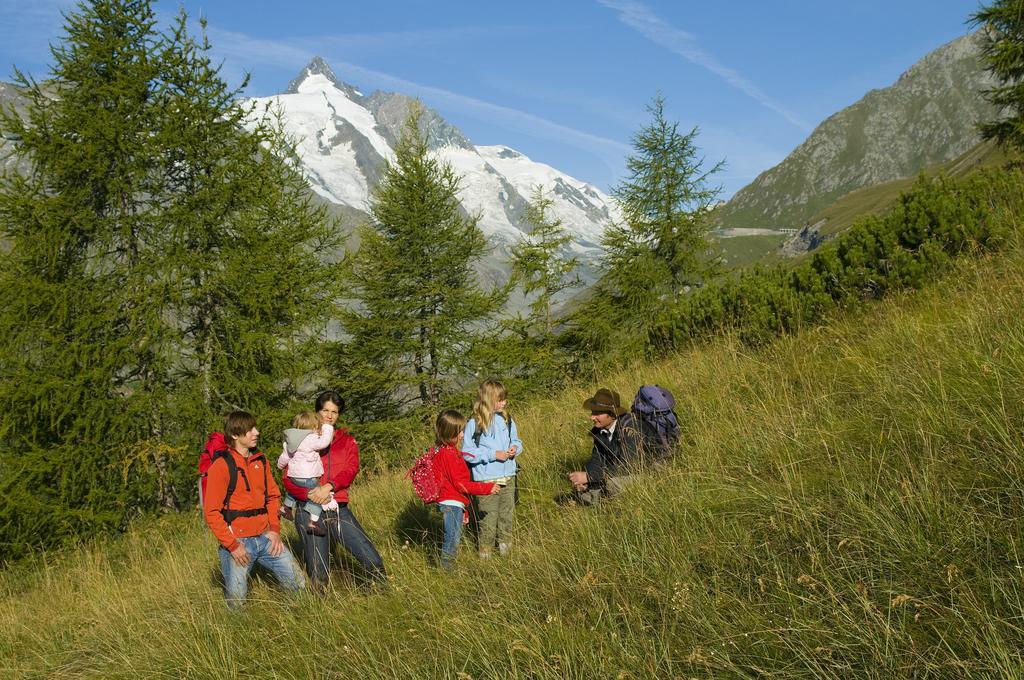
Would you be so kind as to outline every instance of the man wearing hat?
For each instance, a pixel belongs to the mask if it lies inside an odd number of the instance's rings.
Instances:
[[[575,492],[565,500],[573,500],[586,505],[596,504],[602,496],[611,496],[620,492],[629,481],[632,465],[639,462],[640,449],[638,432],[632,427],[632,417],[628,410],[622,407],[619,394],[607,388],[600,388],[594,395],[583,402],[584,409],[589,411],[593,427],[589,433],[594,441],[591,458],[585,465],[585,470],[569,472],[568,478]]]

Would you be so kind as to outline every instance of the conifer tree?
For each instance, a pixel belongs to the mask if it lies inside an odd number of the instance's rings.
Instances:
[[[147,304],[151,283],[138,274],[145,257],[141,250],[152,225],[152,204],[144,199],[150,189],[155,155],[149,134],[156,112],[152,55],[154,19],[148,3],[111,0],[83,5],[78,13],[68,15],[63,42],[53,49],[52,79],[42,84],[18,72],[15,77],[29,101],[27,122],[5,110],[1,124],[7,136],[19,139],[14,152],[32,166],[29,173],[6,172],[0,190],[0,230],[11,245],[0,262],[0,418],[0,516],[4,517],[3,542],[17,553],[45,540],[56,541],[121,523],[134,497],[143,492],[128,469],[132,445],[150,436],[148,398],[126,399],[131,382],[149,381],[160,371],[159,331],[147,333],[162,311]]]
[[[510,289],[520,287],[529,305],[529,313],[525,318],[519,315],[501,320],[492,336],[478,346],[473,356],[474,364],[484,372],[500,376],[517,395],[549,387],[563,378],[565,360],[555,333],[555,308],[557,296],[567,290],[580,285],[580,278],[574,273],[579,261],[576,257],[563,258],[562,253],[571,240],[560,219],[552,214],[553,201],[544,194],[543,187],[538,185],[534,189],[523,215],[524,220],[533,229],[512,247]]]
[[[533,230],[512,248],[512,279],[521,285],[525,294],[534,297],[530,303],[531,315],[530,323],[548,339],[552,337],[554,329],[553,307],[556,296],[566,290],[580,285],[579,276],[572,274],[578,265],[578,258],[562,259],[561,252],[572,239],[562,225],[561,219],[551,215],[553,200],[544,195],[543,187],[539,185],[534,188],[531,199],[524,213],[524,219]]]
[[[1024,151],[1024,0],[997,0],[985,6],[971,16],[971,22],[982,27],[983,43],[982,54],[987,69],[1000,85],[985,92],[986,99],[996,106],[1004,114],[999,120],[982,123],[979,127],[985,139],[995,139],[1002,145]]]
[[[663,314],[685,294],[715,274],[719,261],[708,238],[710,209],[721,190],[709,185],[709,178],[723,167],[721,162],[706,170],[696,148],[697,127],[684,134],[664,116],[664,100],[659,94],[648,108],[653,120],[633,137],[634,154],[627,158],[628,177],[612,191],[622,211],[621,221],[610,224],[601,241],[605,254],[599,268],[601,276],[575,315],[570,341],[598,351],[612,345],[626,345],[643,324]]]
[[[352,308],[342,316],[342,325],[350,338],[339,361],[345,372],[341,377],[360,417],[394,417],[420,407],[435,407],[466,373],[465,357],[482,327],[502,301],[497,287],[488,292],[478,283],[474,269],[486,248],[485,238],[477,225],[478,217],[463,214],[458,201],[459,179],[453,169],[430,153],[420,123],[422,110],[417,103],[411,110],[395,152],[371,198],[370,221],[358,230],[360,248],[348,260]]]
[[[279,407],[295,396],[300,385],[311,381],[327,321],[334,316],[338,293],[336,253],[342,248],[337,230],[323,208],[314,206],[293,148],[275,111],[260,111],[239,102],[242,86],[232,90],[211,60],[209,41],[196,42],[188,33],[183,12],[172,26],[162,48],[162,93],[168,109],[161,128],[167,178],[164,218],[168,277],[174,296],[174,314],[180,321],[183,362],[178,376],[177,413],[190,415],[192,427],[213,422],[225,411],[243,407],[258,411]]]
[[[678,123],[670,123],[664,117],[664,99],[659,94],[648,108],[654,119],[633,137],[634,154],[626,159],[629,177],[612,192],[622,208],[624,224],[634,235],[630,240],[647,244],[657,260],[663,263],[669,277],[664,286],[676,293],[685,287],[697,285],[715,268],[716,260],[710,254],[708,211],[720,193],[720,189],[708,185],[709,178],[723,167],[722,161],[705,171],[695,143],[698,132],[696,126],[684,135],[678,131]],[[607,245],[616,245],[614,239]]]
[[[209,44],[198,44],[186,33],[183,13],[165,36],[156,33],[149,1],[93,0],[67,16],[66,34],[54,53],[52,79],[42,84],[18,74],[28,98],[27,119],[4,111],[1,125],[30,171],[7,171],[0,185],[0,235],[10,243],[0,260],[0,422],[0,538],[11,557],[35,547],[121,526],[141,510],[178,507],[203,431],[227,410],[242,407],[265,414],[294,396],[316,368],[313,359],[337,295],[336,266],[328,263],[338,244],[323,211],[313,207],[286,140],[272,119],[237,105],[238,91],[227,87],[208,57]]]

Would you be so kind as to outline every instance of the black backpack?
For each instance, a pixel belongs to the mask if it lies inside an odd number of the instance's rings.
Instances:
[[[239,475],[241,475],[247,491],[251,489],[245,470],[238,468],[229,450],[225,449],[214,453],[211,459],[211,465],[218,459],[223,458],[226,462],[229,474],[229,480],[222,507],[220,511],[229,527],[233,521],[240,517],[251,517],[267,513],[269,478],[267,461],[261,451],[252,454],[254,460],[262,460],[264,472],[264,502],[263,507],[243,510],[231,510],[227,507],[236,488]]]

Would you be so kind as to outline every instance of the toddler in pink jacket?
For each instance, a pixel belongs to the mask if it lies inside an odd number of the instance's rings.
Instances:
[[[278,468],[287,470],[286,475],[297,485],[309,489],[317,488],[324,471],[319,452],[329,446],[333,440],[334,429],[332,425],[320,422],[319,417],[312,412],[302,411],[293,418],[292,428],[286,429],[282,453],[277,462]],[[330,509],[332,504],[337,505],[333,498],[329,504],[323,506],[307,500],[304,507],[311,517],[307,532],[317,535],[326,535],[326,531],[319,520],[323,509]],[[290,494],[286,494],[281,511],[282,515],[290,519],[297,502]]]

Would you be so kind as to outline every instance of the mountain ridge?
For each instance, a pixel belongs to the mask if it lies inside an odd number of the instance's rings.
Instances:
[[[976,32],[960,37],[930,52],[905,70],[892,86],[870,90],[860,100],[826,118],[782,162],[764,172],[737,193],[717,212],[722,227],[801,228],[807,219],[850,191],[916,174],[926,167],[948,161],[968,151],[981,140],[974,123],[996,115],[993,107],[984,100],[979,92],[993,83],[979,60],[980,34]]]
[[[572,240],[562,254],[581,258],[583,281],[594,280],[593,263],[600,255],[599,240],[608,222],[618,213],[613,200],[591,184],[572,177],[504,145],[475,146],[464,133],[431,108],[422,105],[421,127],[430,149],[441,161],[449,163],[462,178],[459,199],[465,213],[480,216],[479,225],[491,247],[482,268],[502,281],[508,276],[511,248],[533,229],[522,217],[534,187],[540,184],[552,200],[552,215],[561,219]],[[338,77],[324,59],[315,56],[279,95],[249,99],[259,106],[280,110],[286,131],[297,141],[296,150],[312,190],[330,204],[349,207],[367,218],[372,192],[387,162],[394,160],[394,149],[415,99],[402,93],[377,91],[367,95]]]

